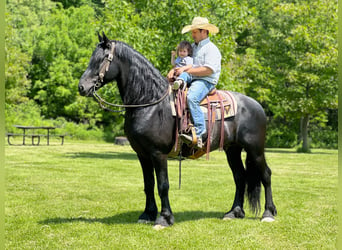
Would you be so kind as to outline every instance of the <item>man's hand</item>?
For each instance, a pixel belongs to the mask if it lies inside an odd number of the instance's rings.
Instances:
[[[186,67],[178,67],[180,68],[175,68],[174,71],[175,76],[178,76],[185,71]]]
[[[171,69],[167,75],[167,78],[169,82],[172,82],[174,77],[175,71],[174,69]]]

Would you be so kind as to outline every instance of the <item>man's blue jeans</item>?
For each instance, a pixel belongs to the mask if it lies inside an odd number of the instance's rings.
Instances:
[[[204,80],[198,79],[193,80],[191,75],[185,72],[184,72],[176,79],[182,79],[187,83],[191,83],[188,92],[187,97],[187,101],[195,127],[196,133],[198,137],[203,135],[206,131],[204,115],[200,107],[200,102],[207,96],[209,92],[215,88],[215,85]]]

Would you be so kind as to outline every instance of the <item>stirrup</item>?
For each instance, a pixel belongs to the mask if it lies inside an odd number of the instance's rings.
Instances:
[[[194,147],[198,149],[202,149],[204,145],[202,141],[202,138],[200,137],[193,138],[192,136],[184,134],[181,134],[179,135],[182,141],[190,147]],[[196,143],[195,144],[194,139],[196,139]]]
[[[201,149],[202,149],[204,145],[202,141],[202,139],[200,136],[197,140],[197,145],[195,145],[196,148]]]

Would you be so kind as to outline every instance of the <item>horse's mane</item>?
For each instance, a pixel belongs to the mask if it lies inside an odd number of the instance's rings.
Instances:
[[[125,89],[123,99],[131,103],[141,104],[144,103],[148,103],[152,101],[155,101],[161,97],[165,92],[168,85],[167,79],[155,68],[151,62],[147,60],[144,56],[125,43],[120,41],[115,41],[115,55],[119,60],[128,65],[129,69],[127,69],[127,82],[124,87]]]

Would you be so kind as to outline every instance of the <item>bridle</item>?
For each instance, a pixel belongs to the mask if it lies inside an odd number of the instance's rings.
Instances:
[[[99,72],[99,76],[98,80],[95,85],[96,87],[100,87],[103,82],[103,81],[105,74],[109,69],[110,64],[112,61],[114,56],[115,44],[113,41],[111,44],[111,50],[107,57],[106,56],[105,60],[102,65]]]
[[[114,58],[115,44],[113,41],[111,44],[111,50],[110,52],[101,66],[99,73],[98,79],[94,86],[93,92],[93,96],[94,98],[99,104],[102,109],[112,112],[116,112],[117,113],[126,111],[124,110],[126,109],[120,110],[113,110],[105,106],[106,105],[113,107],[126,108],[134,108],[145,107],[155,105],[159,103],[166,98],[169,94],[171,90],[171,86],[169,84],[165,93],[161,98],[156,101],[146,104],[122,104],[124,105],[110,103],[101,98],[96,91],[96,88],[100,88],[103,82],[105,74],[109,69],[110,64]]]

